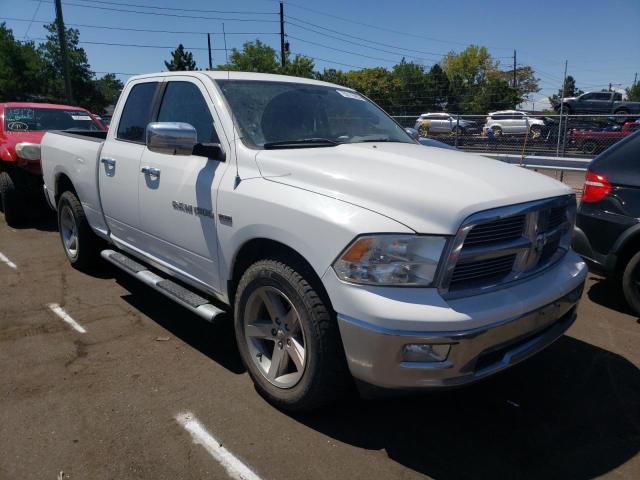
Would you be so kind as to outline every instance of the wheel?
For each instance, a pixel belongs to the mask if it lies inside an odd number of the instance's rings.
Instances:
[[[260,394],[277,407],[289,411],[301,411],[314,409],[333,401],[346,390],[350,382],[336,320],[332,311],[309,281],[312,274],[303,266],[289,260],[269,259],[256,262],[245,271],[238,285],[234,309],[235,334],[242,360]]]
[[[532,125],[529,130],[531,138],[533,139],[537,139],[541,136],[542,130],[541,126],[539,125]]]
[[[80,270],[87,270],[94,266],[99,256],[99,250],[100,244],[99,240],[92,231],[86,218],[85,213],[80,202],[74,193],[67,191],[60,196],[58,203],[58,226],[61,239],[66,256],[73,267]]]
[[[622,277],[622,284],[624,296],[627,302],[637,315],[640,315],[640,252],[637,252],[628,262],[624,270]]]
[[[7,225],[12,227],[17,226],[22,218],[22,207],[19,193],[12,178],[8,172],[0,172],[0,201]]]
[[[585,141],[582,148],[584,153],[589,154],[595,154],[598,150],[599,146],[598,143],[593,140],[589,140]]]
[[[565,104],[562,109],[563,115],[570,115],[572,114],[572,110],[570,106]]]
[[[625,115],[625,117],[615,117],[615,121],[619,123],[625,123],[628,119],[628,117],[626,117],[630,114],[629,110],[625,109],[620,109],[614,112],[615,115]]]
[[[458,126],[456,126],[452,128],[451,132],[451,136],[460,136],[465,134],[463,133],[465,133],[463,128]]]
[[[493,126],[492,128],[494,135],[494,137],[501,137],[503,134],[502,128],[498,126]]]

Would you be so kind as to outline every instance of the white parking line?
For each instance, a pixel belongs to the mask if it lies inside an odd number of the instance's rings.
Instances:
[[[190,433],[194,443],[202,445],[212,457],[220,463],[225,469],[230,477],[236,480],[262,480],[251,469],[236,457],[232,453],[222,446],[220,442],[211,435],[201,423],[197,420],[193,414],[189,412],[177,414],[175,420],[186,430]]]
[[[4,263],[5,264],[9,267],[13,269],[17,269],[17,265],[11,261],[9,260],[10,259],[0,252],[0,262]]]
[[[75,321],[74,319],[65,312],[65,310],[56,303],[52,303],[47,305],[50,310],[65,322],[71,326],[72,328],[80,333],[86,333],[86,329]]]

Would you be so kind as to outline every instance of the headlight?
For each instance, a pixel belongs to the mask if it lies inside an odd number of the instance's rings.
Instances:
[[[424,287],[432,285],[435,278],[437,267],[446,242],[446,237],[440,236],[426,236],[410,235],[383,234],[358,237],[334,263],[333,267],[340,280],[361,284],[384,286],[417,286]]]
[[[16,144],[15,149],[17,156],[25,160],[29,160],[33,161],[40,160],[41,156],[40,151],[41,153],[40,145],[28,142],[21,142]]]

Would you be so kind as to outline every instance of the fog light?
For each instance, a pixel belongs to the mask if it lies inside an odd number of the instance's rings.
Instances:
[[[410,362],[441,362],[447,359],[451,345],[449,344],[406,344],[403,349],[403,361]]]

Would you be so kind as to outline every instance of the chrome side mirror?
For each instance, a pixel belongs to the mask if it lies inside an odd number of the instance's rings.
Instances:
[[[407,127],[406,129],[405,127],[405,132],[411,136],[415,141],[419,140],[419,131],[414,128]]]
[[[152,122],[147,125],[146,130],[146,146],[150,151],[172,155],[192,155],[194,146],[197,144],[197,131],[193,126],[187,123],[173,122]]]

